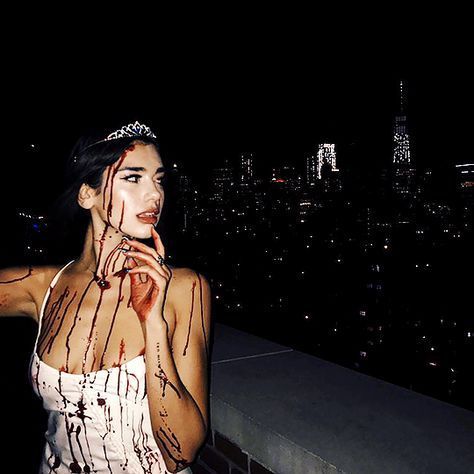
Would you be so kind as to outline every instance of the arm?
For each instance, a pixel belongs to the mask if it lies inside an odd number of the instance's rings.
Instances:
[[[39,277],[41,272],[38,268],[28,267],[13,267],[0,270],[0,317],[5,316],[25,316],[37,318],[37,311],[35,301],[32,292],[32,290]]]
[[[131,282],[131,298],[132,306],[140,320],[145,340],[146,382],[150,416],[154,437],[162,453],[168,470],[176,473],[191,463],[206,437],[208,425],[208,398],[209,338],[211,322],[210,310],[211,294],[208,281],[201,275],[189,269],[171,270],[165,263],[158,263],[158,257],[166,254],[159,234],[152,228],[151,232],[155,243],[155,249],[135,240],[128,240],[128,244],[135,250],[125,252],[128,256],[127,264]],[[168,335],[168,323],[164,315],[164,302],[169,298],[174,309],[176,323],[171,344]]]
[[[192,462],[206,438],[209,422],[208,396],[209,342],[211,319],[210,311],[211,295],[209,283],[204,276],[188,269],[180,269],[181,276],[175,285],[170,285],[172,300],[176,315],[176,325],[171,348],[169,344],[167,334],[167,325],[157,323],[158,319],[148,323],[145,336],[147,365],[147,387],[152,425],[156,441],[162,452],[168,469],[176,472]]]

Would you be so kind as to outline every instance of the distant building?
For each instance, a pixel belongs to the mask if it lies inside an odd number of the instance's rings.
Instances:
[[[473,225],[474,203],[474,163],[466,163],[462,164],[455,165],[456,173],[456,188],[463,202],[462,207],[462,213],[463,227],[467,230],[472,229]]]
[[[255,156],[253,152],[242,152],[240,155],[240,182],[249,184],[253,182],[254,180],[255,160]]]
[[[317,176],[321,183],[320,188],[324,193],[341,191],[342,187],[342,184],[339,170],[336,165],[336,144],[324,143],[318,145],[317,156]]]
[[[195,209],[197,205],[197,197],[191,177],[185,173],[184,167],[175,163],[173,163],[170,169],[170,176],[174,180],[175,203],[177,210],[177,215],[180,216],[177,223],[182,232],[186,232],[192,227],[191,222],[195,213],[196,215]]]
[[[297,190],[301,188],[301,184],[302,178],[297,172],[295,167],[291,165],[284,165],[272,169],[272,176],[271,180],[272,184],[278,185],[279,187],[284,188],[290,190]]]
[[[474,163],[467,163],[463,164],[459,164],[455,165],[456,171],[456,186],[457,190],[466,195],[472,196],[474,193]]]
[[[317,174],[317,166],[316,157],[314,154],[308,153],[305,157],[305,179],[307,187],[312,187],[316,186]]]
[[[415,168],[412,161],[410,139],[406,110],[406,96],[405,85],[402,80],[400,83],[400,108],[399,113],[395,116],[393,128],[393,145],[392,168],[392,188],[395,195],[404,198],[409,198],[414,196],[415,190]]]
[[[229,160],[225,159],[221,166],[212,169],[211,176],[211,181],[210,185],[211,191],[211,200],[219,202],[223,202],[224,196],[230,189],[234,185],[233,168]]]
[[[323,165],[327,162],[330,166],[332,171],[339,171],[336,166],[336,157],[335,144],[324,143],[318,145],[317,156],[317,175],[318,179],[322,179],[322,173]]]

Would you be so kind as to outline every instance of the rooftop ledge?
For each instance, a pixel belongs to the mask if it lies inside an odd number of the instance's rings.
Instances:
[[[462,473],[473,472],[474,460],[474,412],[438,400],[224,325],[216,323],[214,327],[211,374],[211,429],[239,447],[241,451],[270,471],[279,474],[338,473],[405,473]]]

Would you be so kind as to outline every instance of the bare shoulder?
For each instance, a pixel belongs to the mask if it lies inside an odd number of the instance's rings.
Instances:
[[[172,274],[169,286],[171,291],[186,291],[193,287],[194,282],[198,284],[200,280],[202,285],[203,283],[208,285],[209,283],[205,275],[193,269],[186,267],[170,267]]]
[[[201,294],[210,295],[210,285],[208,280],[205,275],[193,269],[186,267],[170,267],[172,274],[169,284],[168,292],[175,312],[184,304],[188,306],[191,299],[197,297]]]
[[[50,276],[54,277],[55,275],[64,265],[46,265],[42,266],[38,266],[34,267],[39,278],[45,280],[49,280]]]
[[[20,266],[5,268],[0,270],[0,294],[1,298],[0,315],[25,315],[37,320],[37,310],[38,302],[42,297],[54,275],[62,267],[53,265],[49,266]]]
[[[46,293],[54,278],[58,273],[65,265],[46,265],[44,266],[36,267],[36,283],[35,287],[30,290],[33,296],[37,310],[35,315],[35,319],[38,320],[38,313],[41,306]]]
[[[42,266],[31,265],[29,266],[17,266],[6,268],[0,270],[1,277],[0,279],[2,283],[20,286],[26,289],[32,293],[41,285],[54,277],[54,274],[58,272],[61,267],[60,265]]]

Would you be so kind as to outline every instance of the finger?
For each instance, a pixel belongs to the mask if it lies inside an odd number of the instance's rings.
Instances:
[[[158,255],[156,251],[145,245],[139,242],[133,241],[137,243],[136,249],[140,247],[144,249],[146,249],[150,252],[145,252],[146,254],[151,255],[155,259],[153,260],[158,261]],[[160,266],[161,267],[156,267],[157,269],[161,268],[164,269],[165,273],[169,275],[171,277],[172,273],[169,267],[164,262],[162,263],[158,262]],[[125,255],[129,255],[134,250],[123,251]],[[159,256],[163,257],[162,258],[164,261],[164,254]]]
[[[131,284],[134,286],[140,285],[146,283],[146,279],[145,281],[142,281],[142,275],[139,273],[134,274],[130,274],[130,270],[128,273],[129,273],[131,281]],[[145,280],[147,277],[148,276],[145,276]]]
[[[126,261],[127,267],[130,269],[135,267],[139,265],[138,264],[132,257],[128,257],[127,255]]]
[[[140,242],[133,240],[128,242],[130,246],[144,253],[151,255],[156,259],[158,256],[156,250]]]
[[[126,261],[127,273],[129,273],[131,269],[137,267],[138,263],[132,258],[127,256]],[[142,283],[141,279],[139,274],[137,275],[130,275],[132,284],[135,285]]]
[[[120,249],[125,248],[128,244],[129,239],[127,239],[124,237],[122,237],[122,239],[119,245],[119,247]]]
[[[143,266],[136,267],[132,269],[128,272],[131,277],[137,274],[146,274],[152,278],[159,288],[165,287],[168,282],[167,278],[159,273],[153,268],[147,265],[141,265]]]
[[[162,257],[165,257],[165,248],[160,236],[153,226],[152,229],[152,236],[155,244],[156,250]]]
[[[159,273],[165,276],[167,275],[166,268],[165,270],[154,257],[144,253],[132,251],[129,251],[125,254],[128,256],[134,257],[142,261],[147,263],[152,267]]]

